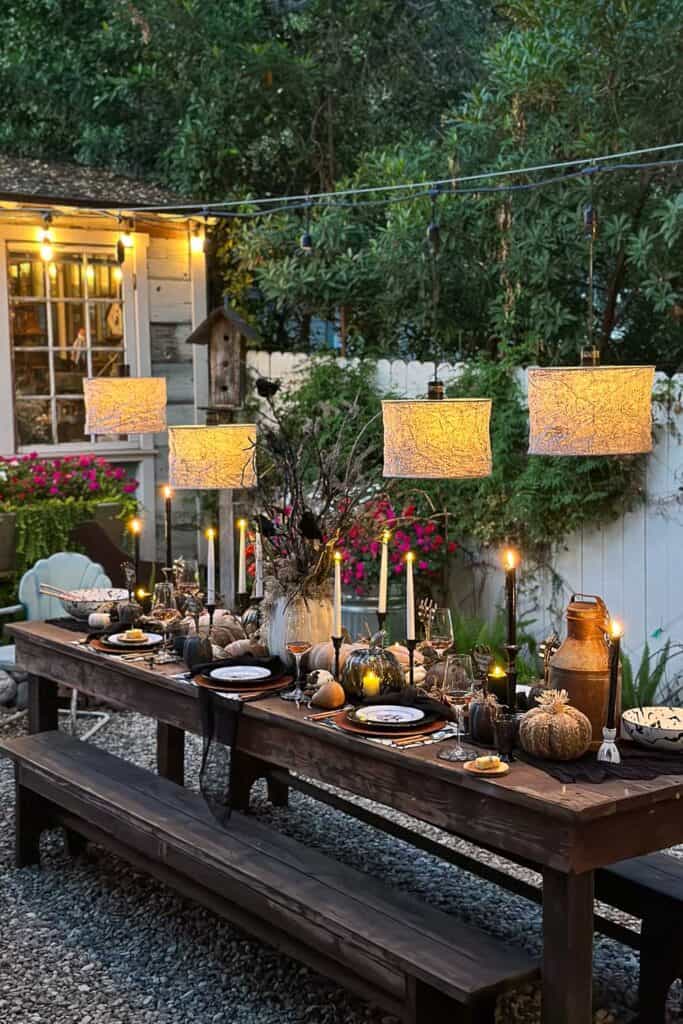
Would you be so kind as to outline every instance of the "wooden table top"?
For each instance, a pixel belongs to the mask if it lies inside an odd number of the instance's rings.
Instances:
[[[311,711],[274,697],[244,705],[244,715],[247,720],[275,723],[286,728],[293,735],[315,737],[342,751],[362,752],[363,756],[450,783],[503,801],[535,806],[549,816],[562,820],[586,821],[613,815],[620,810],[649,807],[660,801],[673,799],[680,800],[683,793],[683,775],[666,775],[650,781],[610,781],[598,785],[578,784],[564,785],[539,769],[521,762],[515,762],[507,776],[483,779],[470,775],[458,763],[442,762],[436,754],[452,745],[449,741],[400,751],[337,731],[324,724],[306,720]],[[180,664],[150,668],[140,662],[129,662],[97,653],[78,643],[79,635],[44,622],[11,623],[7,628],[17,641],[20,665],[27,652],[26,645],[69,656],[75,662],[100,666],[104,663],[111,677],[124,677],[197,701],[197,686],[171,677],[183,670]],[[116,685],[112,678],[111,699],[117,700]],[[64,682],[63,672],[57,672],[57,681]],[[79,684],[78,688],[88,692],[88,686]],[[120,696],[121,703],[128,704],[126,699]],[[43,668],[42,674],[51,677]]]

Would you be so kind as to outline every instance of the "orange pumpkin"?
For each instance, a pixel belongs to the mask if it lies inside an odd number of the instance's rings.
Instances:
[[[544,690],[536,699],[540,706],[527,712],[521,720],[519,737],[523,749],[533,756],[552,760],[567,761],[577,759],[589,749],[592,737],[592,726],[590,720],[579,710],[570,705],[567,690]]]
[[[330,640],[312,646],[306,657],[306,671],[310,672],[320,668],[334,673],[335,661],[334,644]],[[354,650],[367,649],[367,644],[343,644],[340,650],[340,674],[343,670],[347,659]]]

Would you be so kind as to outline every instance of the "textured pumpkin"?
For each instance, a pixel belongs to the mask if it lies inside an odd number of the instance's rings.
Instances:
[[[373,643],[368,647],[358,648],[350,651],[346,659],[341,679],[345,691],[348,696],[363,697],[363,679],[368,672],[374,672],[380,679],[380,694],[400,689],[407,685],[404,671],[394,655],[387,649]]]
[[[408,669],[409,665],[409,653],[408,648],[401,644],[395,643],[384,649],[393,655],[398,662],[404,669]],[[421,665],[424,661],[423,655],[419,650],[415,650],[414,655],[414,665]]]
[[[333,641],[329,640],[321,643],[314,644],[305,657],[305,663],[306,671],[310,672],[320,668],[334,673],[335,660]],[[340,673],[343,672],[347,658],[352,651],[360,649],[367,650],[367,644],[346,644],[342,643],[340,651]]]
[[[546,690],[536,698],[539,706],[525,713],[521,721],[519,737],[523,749],[533,756],[552,760],[567,761],[579,758],[589,749],[592,737],[592,727],[588,718],[580,711],[570,705],[567,690]]]
[[[245,633],[238,618],[228,611],[223,609],[217,609],[214,614],[212,632],[212,640],[219,646],[224,648],[233,642],[245,638]],[[208,632],[209,616],[206,612],[201,615],[199,620],[200,632]],[[189,635],[193,635],[197,632],[193,619],[189,628]]]

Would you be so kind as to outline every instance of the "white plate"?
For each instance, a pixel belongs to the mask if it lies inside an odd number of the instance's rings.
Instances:
[[[422,720],[425,716],[423,711],[417,708],[404,706],[384,705],[377,705],[361,709],[355,713],[356,720],[370,724],[413,724]]]
[[[141,645],[149,645],[162,642],[163,638],[160,634],[152,633],[146,633],[144,640],[127,640],[123,638],[123,634],[116,634],[105,638],[105,643],[110,643],[116,646],[129,647],[133,647]]]
[[[248,681],[265,680],[271,677],[271,671],[265,668],[257,666],[230,666],[213,669],[210,673],[210,678],[219,681]]]

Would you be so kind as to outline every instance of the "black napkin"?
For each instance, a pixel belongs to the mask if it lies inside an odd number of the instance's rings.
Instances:
[[[244,702],[236,696],[226,700],[219,692],[199,685],[198,694],[202,730],[203,748],[200,772],[200,790],[211,812],[218,823],[225,827],[230,819],[232,807],[232,790],[231,763],[227,748],[235,749]],[[277,657],[257,658],[250,654],[241,656],[223,659],[197,665],[191,672],[191,676],[207,673],[218,667],[247,666],[256,666],[269,669],[274,681],[285,673],[284,663]],[[271,692],[263,696],[273,696]]]
[[[664,775],[683,775],[683,753],[671,753],[645,749],[628,742],[619,742],[619,749],[622,760],[618,765],[602,762],[598,762],[596,752],[591,752],[574,761],[566,762],[551,761],[535,757],[515,748],[515,757],[540,769],[564,784],[584,783],[597,784],[612,780],[652,780]]]
[[[426,712],[430,712],[447,720],[455,720],[455,713],[451,706],[428,696],[414,687],[406,687],[399,690],[386,692],[376,697],[364,699],[360,702],[361,706],[380,705],[387,704],[414,707]]]

